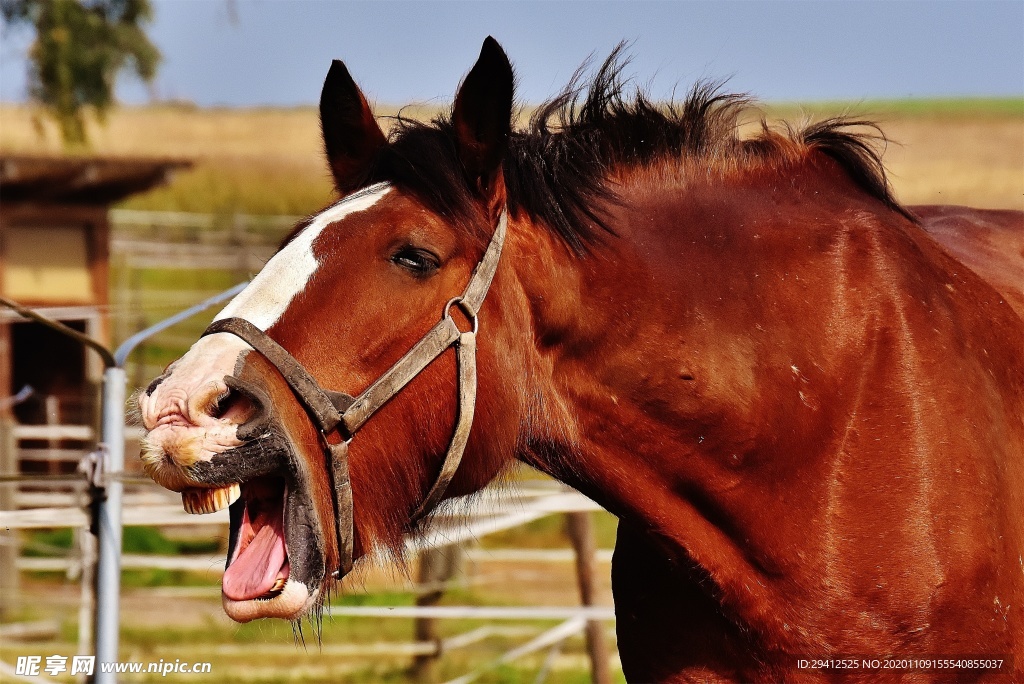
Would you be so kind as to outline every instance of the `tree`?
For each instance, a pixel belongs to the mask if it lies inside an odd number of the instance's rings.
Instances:
[[[149,82],[154,76],[161,55],[145,34],[142,25],[151,19],[152,12],[149,0],[0,0],[0,15],[9,25],[28,24],[36,30],[36,39],[29,51],[29,93],[31,98],[45,108],[58,122],[65,145],[71,147],[86,144],[84,111],[91,106],[101,121],[114,101],[114,87],[117,76],[128,65],[140,79]]]

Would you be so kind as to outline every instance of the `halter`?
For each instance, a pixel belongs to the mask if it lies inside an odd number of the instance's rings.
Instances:
[[[438,478],[412,517],[413,521],[421,519],[439,502],[459,466],[473,422],[477,387],[476,360],[476,335],[479,328],[478,313],[490,287],[501,253],[507,226],[507,211],[503,209],[487,249],[475,268],[463,293],[445,303],[441,319],[400,359],[358,396],[323,389],[292,355],[264,332],[245,319],[234,317],[214,321],[202,334],[231,333],[251,346],[277,369],[318,428],[328,463],[327,471],[331,479],[340,568],[332,574],[340,579],[352,569],[354,537],[353,504],[348,465],[348,443],[370,417],[451,346],[456,347],[459,397],[456,426]],[[451,315],[451,309],[457,306],[473,325],[469,332],[461,332]],[[341,439],[333,444],[327,437],[336,431]]]

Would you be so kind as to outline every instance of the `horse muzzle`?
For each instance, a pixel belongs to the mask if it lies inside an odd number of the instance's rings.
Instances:
[[[311,472],[273,416],[270,400],[260,388],[233,376],[189,382],[189,376],[174,368],[140,397],[140,408],[148,433],[144,442],[143,459],[145,471],[160,485],[181,493],[184,509],[191,514],[212,513],[229,507],[230,531],[227,566],[222,581],[222,602],[227,615],[240,623],[263,617],[299,619],[318,603],[326,573],[325,526],[314,502]]]

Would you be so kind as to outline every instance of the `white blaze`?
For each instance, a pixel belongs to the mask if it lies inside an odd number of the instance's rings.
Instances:
[[[327,209],[318,216],[286,246],[273,256],[247,287],[240,293],[217,315],[216,320],[234,317],[243,318],[264,331],[271,327],[283,314],[294,297],[302,291],[319,266],[312,249],[313,242],[327,226],[355,213],[370,208],[390,191],[390,185],[383,183],[371,186]]]

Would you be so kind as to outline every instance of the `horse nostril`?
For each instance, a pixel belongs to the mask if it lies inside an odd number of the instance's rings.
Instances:
[[[149,384],[145,390],[144,395],[147,396],[151,396],[158,386],[169,376],[169,372],[165,370],[165,372],[155,379]]]
[[[223,379],[230,392],[226,398],[232,405],[229,413],[230,419],[238,425],[237,436],[239,440],[247,440],[261,435],[266,432],[271,415],[270,408],[273,404],[265,391],[253,383],[233,376],[228,376]]]
[[[242,424],[248,421],[256,411],[257,407],[252,397],[229,386],[225,391],[212,402],[207,412],[212,418],[229,421],[238,424]]]

